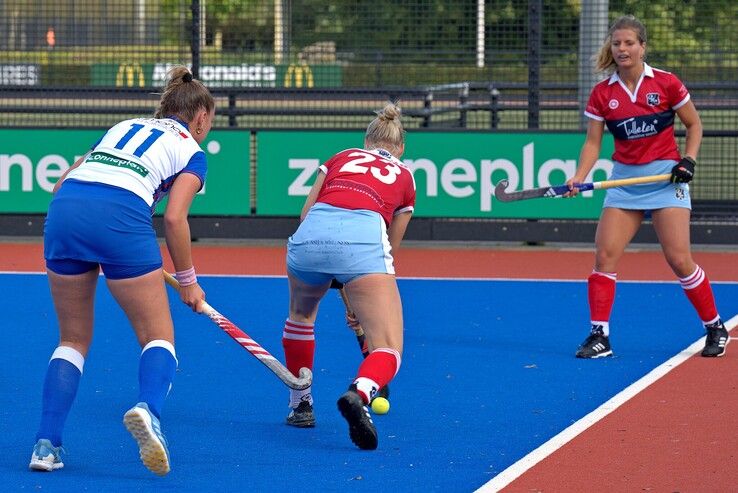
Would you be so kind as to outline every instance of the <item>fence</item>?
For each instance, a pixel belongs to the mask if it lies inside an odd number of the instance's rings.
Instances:
[[[0,126],[23,128],[103,128],[122,118],[151,113],[169,66],[186,63],[212,89],[218,100],[217,128],[363,129],[372,112],[387,100],[401,100],[410,130],[464,129],[493,131],[580,131],[584,124],[581,108],[598,76],[592,72],[591,58],[600,47],[610,21],[622,13],[634,13],[649,28],[648,63],[675,72],[687,84],[703,120],[705,135],[699,161],[699,179],[693,188],[696,213],[724,220],[734,214],[738,198],[738,171],[733,161],[738,149],[738,35],[732,20],[738,17],[738,4],[716,0],[689,2],[673,0],[636,1],[490,0],[378,0],[373,2],[296,0],[136,0],[113,2],[100,0],[0,0]],[[678,136],[684,132],[677,121]]]

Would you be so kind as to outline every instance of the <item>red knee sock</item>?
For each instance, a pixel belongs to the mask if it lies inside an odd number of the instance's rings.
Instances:
[[[617,274],[593,271],[588,279],[588,296],[589,302],[591,323],[594,325],[602,325],[605,330],[609,329],[609,320],[614,302],[616,282]]]
[[[714,297],[708,277],[698,265],[696,269],[690,276],[684,278],[680,278],[680,283],[686,295],[694,307],[697,311],[700,318],[705,325],[716,322],[719,317],[716,306]]]
[[[353,383],[357,385],[357,390],[367,404],[371,400],[378,389],[388,384],[397,373],[401,364],[401,357],[398,351],[390,348],[378,348],[370,353],[363,361],[358,370],[356,378]]]
[[[287,367],[293,375],[298,376],[300,368],[306,367],[312,370],[313,366],[315,347],[314,328],[314,324],[301,322],[297,322],[287,319],[283,331],[282,344],[284,349],[286,364]]]

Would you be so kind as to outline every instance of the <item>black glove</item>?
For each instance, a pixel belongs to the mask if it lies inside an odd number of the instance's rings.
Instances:
[[[670,182],[673,183],[689,183],[693,178],[695,170],[696,161],[689,157],[685,156],[672,168]]]

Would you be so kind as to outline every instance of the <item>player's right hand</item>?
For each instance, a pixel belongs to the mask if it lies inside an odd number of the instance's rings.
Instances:
[[[356,313],[348,313],[347,311],[346,316],[346,322],[348,327],[352,329],[354,329],[358,326],[360,325],[359,321],[355,314]]]
[[[684,156],[677,164],[672,167],[670,181],[672,183],[689,183],[693,178],[695,170],[696,161],[688,156]]]
[[[198,282],[187,286],[181,287],[179,291],[182,302],[191,308],[194,312],[201,313],[203,309],[202,303],[205,299],[205,294]]]

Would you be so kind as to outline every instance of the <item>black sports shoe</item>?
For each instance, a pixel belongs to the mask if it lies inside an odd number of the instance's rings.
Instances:
[[[353,385],[337,400],[337,405],[339,410],[348,423],[349,427],[349,434],[353,443],[363,450],[373,450],[377,448],[378,444],[378,438],[377,433],[369,412],[361,397]]]
[[[287,417],[285,422],[289,425],[297,427],[315,427],[315,417],[313,411],[313,407],[308,400],[302,400],[297,407],[293,409]]]
[[[576,353],[576,358],[591,358],[589,359],[612,356],[613,352],[612,352],[608,336],[605,336],[602,326],[598,325],[593,325],[589,335],[579,347]]]
[[[701,353],[701,356],[706,357],[719,357],[724,355],[730,339],[727,331],[721,319],[712,324],[705,326],[706,331],[707,331],[704,348]]]

